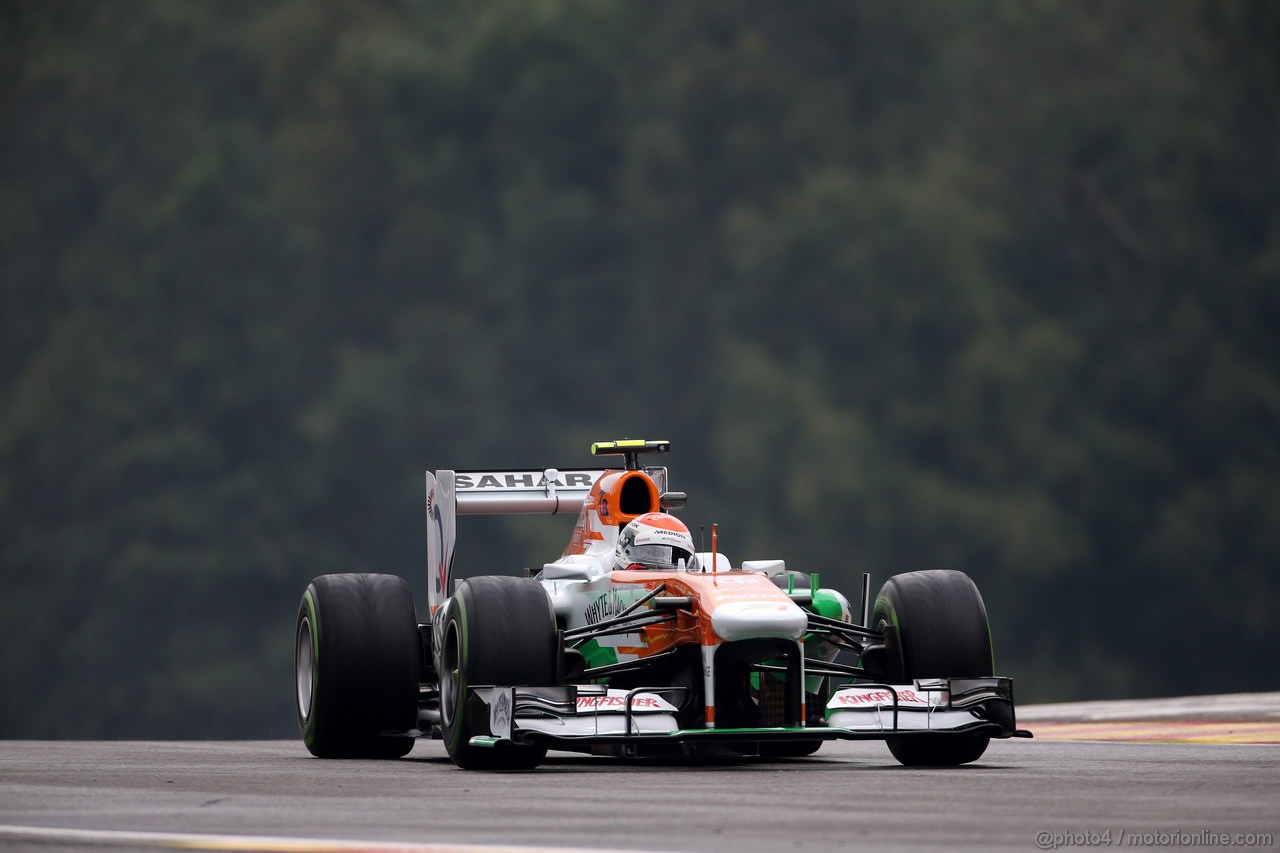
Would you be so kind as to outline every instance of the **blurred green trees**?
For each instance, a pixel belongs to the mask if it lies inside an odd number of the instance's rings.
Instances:
[[[945,564],[971,573],[988,599],[1001,671],[1017,676],[1023,700],[1278,688],[1273,664],[1280,583],[1280,6],[1257,2],[764,3],[448,2],[97,3],[9,2],[0,11],[0,618],[0,736],[235,736],[291,734],[291,635],[296,598],[311,575],[338,570],[398,571],[422,590],[422,469],[585,464],[588,441],[626,435],[672,438],[672,480],[692,494],[687,521],[717,524],[733,558],[779,556],[853,590],[857,578]],[[463,522],[462,573],[512,571],[558,552],[569,532],[563,519]]]

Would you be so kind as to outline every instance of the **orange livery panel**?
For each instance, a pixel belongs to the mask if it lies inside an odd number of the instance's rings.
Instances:
[[[652,478],[643,470],[608,471],[597,480],[584,502],[578,520],[568,546],[561,556],[567,556],[586,553],[591,543],[606,540],[606,529],[616,535],[617,529],[640,515],[661,510],[658,488]]]

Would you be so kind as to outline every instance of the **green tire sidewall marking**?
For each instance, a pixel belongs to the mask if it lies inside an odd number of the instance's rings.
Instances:
[[[457,674],[455,678],[455,684],[457,691],[457,702],[453,710],[452,733],[449,743],[449,752],[455,752],[462,746],[465,723],[466,695],[467,688],[465,675],[468,657],[468,637],[466,609],[463,598],[459,595],[455,597],[451,606],[456,609],[450,620],[456,621],[458,630],[458,647]]]
[[[877,597],[874,607],[874,611],[882,611],[888,615],[890,623],[895,628],[900,627],[897,614],[890,600],[886,597],[882,595]]]
[[[304,593],[303,599],[310,628],[311,637],[312,673],[310,715],[303,723],[304,744],[312,747],[315,737],[316,701],[318,694],[319,668],[319,637],[320,629],[313,589],[310,585]]]
[[[994,663],[994,644],[991,635],[990,626],[988,620],[987,631],[988,638],[990,653],[991,651],[991,671],[993,675],[996,671]]]

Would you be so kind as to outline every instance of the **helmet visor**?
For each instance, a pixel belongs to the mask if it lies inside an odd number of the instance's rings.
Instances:
[[[682,569],[686,570],[690,568],[692,563],[692,554],[684,549],[669,545],[656,544],[632,545],[629,555],[632,563],[638,563],[650,568],[671,570]]]

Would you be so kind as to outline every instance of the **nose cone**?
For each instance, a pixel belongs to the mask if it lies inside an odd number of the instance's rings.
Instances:
[[[714,609],[711,619],[714,632],[725,641],[759,638],[799,639],[806,629],[808,620],[804,611],[791,600],[783,598],[775,598],[768,601],[729,602],[721,604]]]

